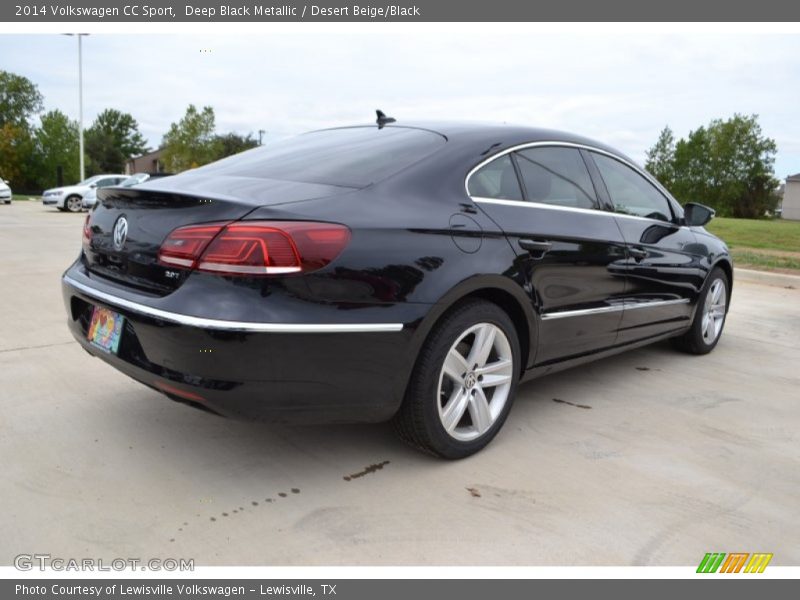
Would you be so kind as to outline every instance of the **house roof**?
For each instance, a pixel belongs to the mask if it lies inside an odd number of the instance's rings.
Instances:
[[[797,173],[793,175],[789,175],[786,179],[786,181],[800,181],[800,173]]]
[[[139,156],[132,157],[128,159],[128,162],[149,158],[154,156],[158,156],[165,149],[162,147],[154,150],[146,153]]]

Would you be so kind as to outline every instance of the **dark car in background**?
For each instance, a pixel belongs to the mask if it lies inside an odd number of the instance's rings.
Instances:
[[[376,422],[392,419],[403,438],[420,449],[448,458],[464,457],[484,447],[497,433],[509,413],[519,382],[671,337],[682,350],[701,355],[713,349],[721,336],[731,293],[733,266],[725,244],[702,228],[714,212],[696,203],[682,208],[662,186],[625,156],[602,143],[557,131],[502,125],[448,124],[393,124],[381,118],[378,124],[317,131],[258,148],[182,174],[131,187],[102,189],[84,227],[82,252],[62,278],[70,331],[87,351],[170,398],[225,416],[286,422]]]

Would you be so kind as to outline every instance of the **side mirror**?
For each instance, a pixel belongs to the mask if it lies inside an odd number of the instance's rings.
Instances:
[[[715,215],[715,211],[710,207],[697,203],[690,202],[684,205],[684,218],[687,226],[705,226]]]
[[[92,189],[93,189],[97,188],[97,184],[93,183],[88,186]]]

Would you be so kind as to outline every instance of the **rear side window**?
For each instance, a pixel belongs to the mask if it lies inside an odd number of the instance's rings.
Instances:
[[[615,208],[615,212],[665,221],[672,221],[672,214],[667,200],[651,183],[633,169],[615,159],[596,153],[592,153],[593,158],[599,170]]]
[[[270,144],[236,155],[201,168],[205,173],[228,176],[263,178],[361,188],[384,179],[423,159],[442,147],[447,142],[441,134],[425,130],[397,127],[356,127],[313,132]]]
[[[523,196],[519,183],[510,155],[506,154],[487,164],[471,175],[468,182],[468,192],[470,196],[494,199],[523,200]]]
[[[577,149],[561,147],[540,147],[523,150],[516,153],[517,161],[527,197],[529,201],[565,207],[591,209],[597,206],[595,193],[587,167]]]

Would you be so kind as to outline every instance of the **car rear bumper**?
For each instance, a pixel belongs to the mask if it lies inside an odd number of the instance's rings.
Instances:
[[[69,269],[62,280],[62,292],[68,315],[68,325],[74,337],[87,351],[136,380],[175,399],[230,417],[281,422],[376,422],[388,419],[399,409],[413,361],[408,350],[414,327],[392,322],[372,323],[308,323],[227,321],[162,310],[114,292],[112,286],[87,278],[79,262]],[[93,306],[103,306],[125,316],[125,325],[117,354],[112,354],[87,341],[87,335]]]

